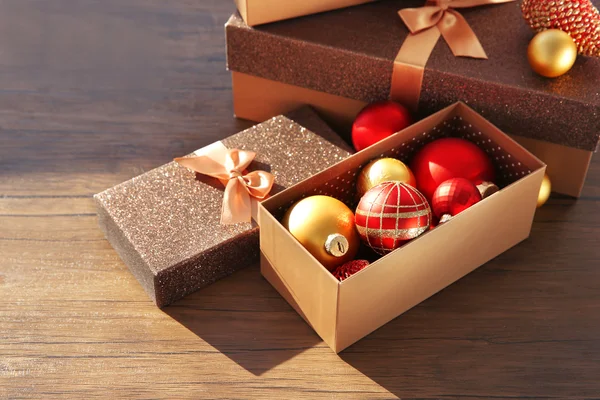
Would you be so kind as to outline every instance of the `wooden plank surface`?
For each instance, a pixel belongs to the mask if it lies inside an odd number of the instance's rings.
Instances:
[[[98,230],[91,195],[250,125],[233,119],[229,76],[225,69],[223,25],[234,6],[227,0],[1,0],[0,13],[0,398],[301,398],[305,399],[422,398],[600,398],[600,159],[594,160],[583,197],[578,201],[555,197],[537,215],[531,238],[338,355],[334,354],[259,275],[258,266],[244,270],[162,311],[154,307]]]

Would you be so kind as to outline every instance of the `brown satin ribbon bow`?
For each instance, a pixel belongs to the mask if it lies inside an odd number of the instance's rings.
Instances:
[[[399,11],[400,17],[411,32],[403,44],[395,61],[391,98],[416,109],[419,100],[425,66],[439,38],[443,36],[454,55],[459,56],[486,59],[488,58],[479,40],[465,19],[456,9],[511,2],[516,0],[428,0],[425,6],[417,8],[407,8]]]
[[[220,146],[215,144],[202,154],[190,157],[176,158],[175,161],[181,165],[201,174],[217,178],[226,184],[223,201],[221,224],[232,224],[251,221],[251,197],[260,200],[265,199],[270,192],[274,183],[274,178],[272,174],[264,171],[254,171],[244,175],[244,171],[250,164],[256,156],[256,152],[234,149],[228,150],[219,142]]]

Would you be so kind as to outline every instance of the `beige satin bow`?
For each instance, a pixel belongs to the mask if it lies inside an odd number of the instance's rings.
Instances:
[[[212,146],[203,154],[190,157],[178,158],[174,160],[181,165],[201,174],[216,178],[226,183],[224,194],[221,218],[221,224],[232,224],[251,221],[251,197],[260,200],[265,199],[270,192],[274,183],[274,178],[272,174],[264,171],[254,171],[244,175],[244,171],[255,158],[256,152],[234,149],[228,150],[223,146]]]
[[[410,32],[396,58],[392,80],[391,98],[416,110],[420,96],[425,65],[441,35],[447,43],[454,55],[482,59],[488,58],[479,40],[465,19],[456,9],[512,2],[516,0],[428,0],[425,6],[417,8],[410,8],[402,9],[398,13]]]

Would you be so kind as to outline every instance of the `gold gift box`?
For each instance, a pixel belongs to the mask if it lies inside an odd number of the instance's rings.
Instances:
[[[530,233],[539,191],[546,167],[543,163],[520,145],[463,103],[457,103],[362,151],[268,199],[259,205],[261,269],[263,275],[336,353],[341,351],[388,322],[528,237]],[[470,140],[485,150],[494,162],[501,190],[455,217],[380,259],[341,283],[313,257],[280,223],[281,217],[294,202],[311,195],[322,194],[338,198],[351,207],[355,206],[354,187],[357,174],[364,165],[374,158],[389,156],[406,161],[423,145],[429,141],[443,136],[456,136]]]
[[[244,21],[250,26],[254,26],[263,24],[332,10],[367,3],[375,0],[273,0],[235,0],[236,5]]]

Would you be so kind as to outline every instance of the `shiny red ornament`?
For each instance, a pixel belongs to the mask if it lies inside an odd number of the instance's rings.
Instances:
[[[590,0],[523,0],[521,7],[524,18],[531,27],[538,32],[549,29],[559,29],[569,34],[573,39],[578,48],[579,54],[590,56],[600,57],[600,13]]]
[[[413,120],[407,108],[397,103],[390,101],[382,101],[368,105],[359,113],[354,122],[352,128],[352,139],[355,150],[359,151],[374,144],[411,125]]]
[[[332,273],[339,281],[343,281],[348,278],[354,274],[367,267],[371,263],[367,260],[354,260],[346,263],[336,268]]]
[[[495,178],[494,167],[490,159],[483,150],[471,142],[460,138],[442,138],[429,143],[418,152],[411,162],[410,167],[414,174],[417,182],[417,187],[430,202],[437,187],[446,180],[454,178],[466,178],[477,186],[483,182],[494,182]]]
[[[401,246],[408,241],[415,238],[430,229],[432,214],[430,207],[426,199],[418,190],[411,186],[397,181],[383,183],[372,188],[362,197],[358,205],[355,216],[356,227],[363,242],[379,254],[386,254]]]
[[[446,181],[439,185],[432,198],[431,207],[436,217],[443,221],[460,213],[482,200],[482,197],[478,188],[469,180],[462,178],[454,178]]]

